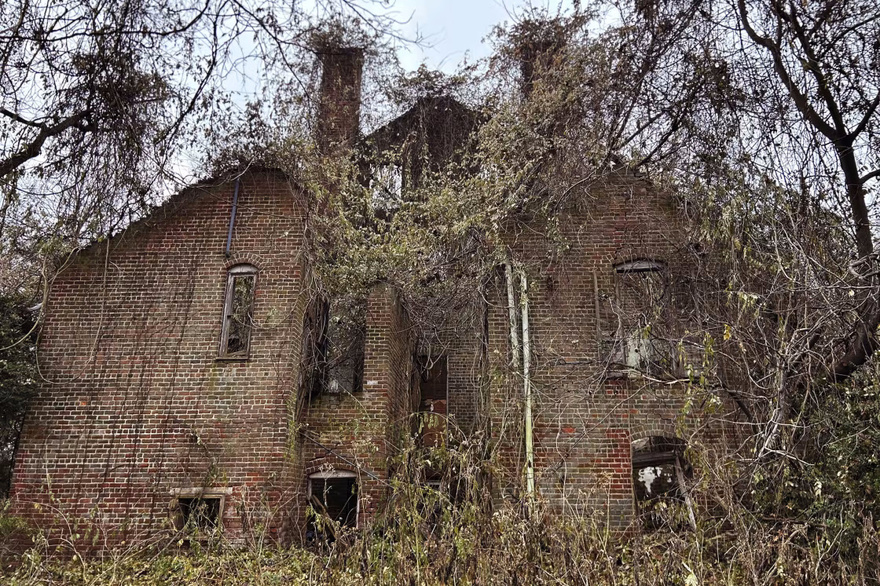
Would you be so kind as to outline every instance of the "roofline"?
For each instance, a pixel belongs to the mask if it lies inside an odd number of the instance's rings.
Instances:
[[[99,244],[108,245],[130,233],[138,231],[148,225],[159,213],[172,211],[181,204],[184,196],[193,191],[205,190],[230,183],[248,174],[257,173],[274,173],[291,182],[293,187],[305,192],[304,188],[299,182],[293,181],[291,177],[279,167],[264,165],[249,164],[232,166],[213,175],[185,186],[175,192],[164,201],[141,218],[132,222],[114,234],[104,237],[98,237],[82,247],[77,248],[71,256],[75,257],[91,254]]]

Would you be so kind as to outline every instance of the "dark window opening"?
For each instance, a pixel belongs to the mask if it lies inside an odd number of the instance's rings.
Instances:
[[[686,490],[686,482],[692,475],[692,469],[684,456],[685,442],[677,438],[654,436],[633,443],[632,464],[634,495],[638,514],[644,526],[650,529],[657,529],[662,527],[681,528],[686,526],[688,522],[690,504]]]
[[[203,497],[178,497],[179,528],[187,530],[212,531],[218,527],[221,515],[221,497]]]
[[[664,268],[664,264],[659,261],[648,259],[636,259],[614,265],[615,271],[619,274],[646,273],[656,273],[662,271]]]
[[[421,445],[427,447],[436,447],[445,444],[448,407],[448,377],[447,358],[443,356],[434,358],[423,356],[418,359],[420,374],[419,386],[418,427],[416,434]]]
[[[317,397],[325,387],[327,371],[326,365],[329,348],[328,330],[330,313],[330,303],[325,299],[319,298],[313,301],[305,315],[303,329],[303,362],[302,371],[304,376],[303,387],[309,397]]]
[[[256,268],[249,265],[241,265],[231,268],[228,274],[222,331],[220,355],[227,357],[246,357],[248,353],[253,324],[252,318],[256,280]]]
[[[314,516],[310,520],[308,537],[312,539],[322,536],[326,539],[333,539],[334,525],[325,522],[330,519],[339,526],[353,528],[357,527],[358,505],[358,486],[355,476],[334,476],[328,477],[314,476],[309,479],[310,504],[314,512]]]
[[[354,393],[363,390],[363,381],[366,337],[366,322],[364,308],[359,306],[343,306],[341,301],[336,301],[329,308],[326,319],[326,333],[319,346],[320,350],[317,365],[319,372],[319,390],[332,394]]]
[[[373,198],[378,216],[390,217],[403,202],[419,196],[417,189],[426,186],[432,175],[447,172],[460,173],[469,171],[469,167],[463,164],[470,146],[471,138],[481,122],[480,116],[450,96],[421,97],[407,112],[370,134],[366,142],[368,154],[363,164],[364,174],[368,180],[374,194]]]

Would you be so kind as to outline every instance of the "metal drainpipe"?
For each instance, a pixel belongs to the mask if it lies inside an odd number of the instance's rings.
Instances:
[[[240,178],[237,178],[235,183],[232,208],[231,212],[226,245],[225,254],[226,258],[230,256],[232,238],[237,210],[238,199],[240,186]]]
[[[523,375],[524,397],[524,418],[526,461],[526,488],[529,514],[533,511],[535,496],[533,426],[532,417],[532,400],[530,374],[530,343],[529,320],[528,285],[525,271],[520,270],[521,290],[521,314],[523,349]]]
[[[507,284],[508,305],[509,325],[509,331],[512,355],[512,365],[518,369],[520,364],[520,350],[517,329],[516,304],[513,270],[509,261],[505,265],[505,273]]]

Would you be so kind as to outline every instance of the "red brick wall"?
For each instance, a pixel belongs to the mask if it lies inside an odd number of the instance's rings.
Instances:
[[[457,309],[457,321],[453,324],[445,324],[441,332],[431,331],[434,336],[432,344],[419,348],[419,354],[434,359],[444,355],[447,359],[447,411],[449,435],[452,440],[468,436],[478,429],[483,423],[481,417],[485,376],[484,320],[486,308],[484,303],[475,301],[469,304],[463,302]]]
[[[316,135],[320,152],[326,155],[332,154],[334,150],[342,148],[351,143],[358,133],[361,96],[362,72],[364,57],[363,50],[356,48],[328,48],[319,54],[322,66],[322,74],[317,122]]]
[[[149,219],[114,239],[81,252],[53,283],[38,351],[45,381],[25,426],[13,483],[15,511],[46,526],[62,519],[87,518],[113,541],[143,537],[167,525],[175,490],[204,486],[228,492],[223,520],[228,535],[242,537],[271,511],[272,533],[302,534],[308,474],[333,468],[357,473],[362,524],[388,499],[389,464],[409,432],[416,332],[391,286],[377,284],[367,300],[363,388],[352,393],[324,393],[296,405],[301,376],[303,318],[313,293],[304,287],[300,256],[304,226],[300,192],[277,173],[259,171],[243,176],[230,259],[224,253],[234,183],[196,187],[181,193]],[[612,301],[619,290],[614,264],[638,257],[666,261],[668,274],[675,275],[687,265],[684,242],[670,200],[639,179],[620,174],[574,199],[559,217],[559,240],[548,239],[542,227],[508,233],[513,256],[526,266],[529,280],[537,486],[541,496],[562,511],[600,515],[600,521],[623,527],[632,521],[631,441],[652,435],[684,437],[705,423],[721,446],[729,429],[718,417],[732,410],[721,395],[717,415],[696,408],[686,415],[687,385],[664,385],[640,377],[606,378],[599,340],[616,320]],[[504,497],[519,498],[523,461],[521,378],[509,370],[507,291],[500,276],[470,327],[441,344],[449,366],[449,417],[466,432],[487,421],[505,472],[496,484]],[[251,353],[248,361],[217,361],[227,268],[242,261],[259,267]]]
[[[364,522],[378,511],[388,495],[389,458],[393,457],[409,430],[409,417],[412,411],[410,396],[410,379],[413,367],[414,336],[409,321],[394,292],[389,286],[380,284],[373,289],[367,301],[366,331],[363,388],[355,393],[323,393],[310,400],[304,412],[302,442],[305,475],[328,469],[345,470],[357,473],[360,501],[359,524]]]
[[[224,255],[235,182],[188,188],[146,220],[108,241],[83,250],[53,281],[39,343],[39,363],[45,380],[25,423],[13,481],[14,510],[45,527],[87,517],[111,542],[142,537],[167,526],[174,490],[201,486],[229,491],[222,521],[232,537],[271,508],[284,512],[298,476],[294,459],[287,457],[293,446],[289,432],[289,403],[297,378],[304,299],[300,284],[302,269],[299,258],[304,228],[301,193],[277,172],[255,171],[243,175],[230,257]],[[254,309],[255,326],[248,360],[217,360],[227,268],[243,261],[259,268]],[[282,513],[270,524],[275,532],[282,526]]]
[[[711,414],[695,405],[689,416],[683,413],[689,397],[685,384],[667,385],[636,376],[606,379],[597,332],[615,329],[617,317],[610,307],[617,290],[615,264],[636,258],[649,258],[664,261],[672,278],[686,268],[686,240],[670,198],[651,189],[644,180],[616,174],[573,201],[559,218],[559,248],[546,236],[549,227],[531,226],[531,230],[511,231],[508,239],[515,258],[528,266],[536,483],[540,495],[559,510],[580,514],[599,514],[599,520],[623,528],[633,520],[631,441],[654,435],[688,438],[701,425],[712,430],[712,441],[721,446],[730,428],[723,420],[737,417],[727,397],[718,395],[719,413]],[[492,385],[489,409],[492,436],[507,473],[499,484],[505,498],[519,498],[525,460],[522,416],[523,390],[521,377],[509,372],[509,334],[506,289],[502,274],[490,294],[488,348]],[[593,275],[597,276],[600,321],[598,325]]]

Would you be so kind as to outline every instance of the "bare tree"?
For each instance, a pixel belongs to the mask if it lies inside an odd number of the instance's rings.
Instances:
[[[31,206],[25,233],[36,226],[35,214],[60,223],[67,239],[102,233],[128,221],[170,189],[162,183],[186,166],[179,153],[192,147],[198,129],[220,121],[235,104],[230,95],[249,83],[258,86],[273,71],[295,89],[304,64],[308,64],[307,47],[310,33],[323,18],[348,18],[382,33],[392,32],[393,20],[374,9],[371,1],[319,2],[310,8],[268,0],[126,0],[122,2],[13,0],[0,6],[0,163],[0,236],[5,232],[11,208],[21,203],[20,217]]]

